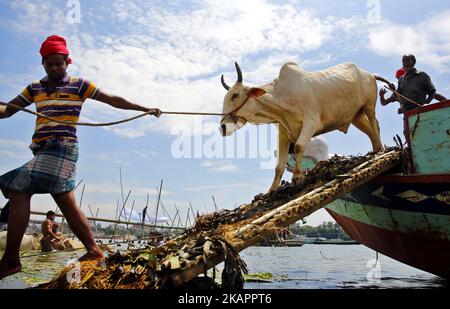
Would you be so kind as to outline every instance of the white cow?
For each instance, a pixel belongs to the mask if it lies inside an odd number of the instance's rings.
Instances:
[[[375,114],[375,107],[377,100],[377,88],[376,79],[388,83],[385,79],[375,76],[351,63],[345,63],[317,72],[307,72],[293,62],[288,62],[282,66],[278,77],[272,83],[256,87],[249,87],[244,85],[241,71],[239,65],[235,63],[238,78],[236,83],[231,87],[226,84],[222,74],[221,81],[223,86],[228,91],[224,98],[223,107],[224,116],[221,121],[221,132],[223,136],[228,136],[248,122],[255,124],[277,123],[279,132],[278,137],[278,159],[276,167],[274,180],[269,190],[274,191],[278,187],[286,166],[289,143],[295,143],[296,165],[293,175],[293,182],[301,182],[304,176],[301,170],[301,162],[305,148],[312,137],[335,130],[339,130],[346,133],[351,123],[369,137],[374,151],[378,152],[383,149],[380,139],[379,126]]]
[[[36,233],[34,233],[30,235],[29,234],[25,234],[22,239],[20,246],[20,251],[33,250],[40,250],[41,248],[40,241],[41,237],[42,236]],[[5,250],[6,246],[7,232],[5,231],[1,231],[0,234],[0,250]]]
[[[25,234],[22,239],[20,246],[20,251],[33,250],[41,250],[41,243],[42,235],[37,233],[32,234]],[[76,239],[74,240],[66,238],[63,238],[59,241],[55,241],[52,245],[54,249],[59,250],[71,250],[80,249],[84,247],[84,246],[80,241]],[[7,233],[6,231],[0,231],[0,250],[5,250],[6,247]]]

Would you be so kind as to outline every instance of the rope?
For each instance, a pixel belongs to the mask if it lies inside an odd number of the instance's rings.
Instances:
[[[17,105],[9,103],[0,102],[0,105],[2,105],[23,111],[27,113],[35,115],[49,120],[57,123],[64,124],[72,125],[89,126],[97,127],[102,126],[110,126],[119,124],[131,121],[145,116],[152,113],[152,110],[139,115],[125,119],[117,121],[104,123],[97,123],[77,122],[63,121],[55,119],[56,118],[49,117],[41,113],[35,112]],[[161,111],[161,114],[184,115],[195,115],[222,116],[226,114],[216,113],[190,112],[181,112]]]
[[[200,115],[217,116],[224,116],[228,114],[218,113],[211,113],[193,112],[175,112],[161,111],[161,114],[165,114],[182,115]]]
[[[390,91],[409,102],[414,104],[420,107],[422,107],[422,105],[410,99],[409,98],[402,95],[396,91],[386,86],[383,87]]]

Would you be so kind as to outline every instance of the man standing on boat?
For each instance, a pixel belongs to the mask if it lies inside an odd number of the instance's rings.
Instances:
[[[418,105],[422,105],[430,103],[435,98],[436,90],[429,76],[425,72],[419,71],[415,68],[416,60],[415,55],[409,54],[411,55],[404,55],[402,60],[403,68],[397,71],[396,76],[398,79],[398,88],[397,92],[402,96],[397,97],[394,95],[387,99],[383,98],[387,90],[381,89],[379,93],[382,106],[399,100],[401,107],[400,113],[403,113],[418,107]]]
[[[99,101],[120,109],[141,111],[159,117],[162,112],[158,109],[152,109],[132,103],[120,97],[109,94],[101,90],[93,83],[81,78],[69,77],[66,72],[68,65],[73,62],[69,57],[69,52],[66,46],[66,39],[57,35],[52,35],[43,42],[40,51],[43,66],[47,74],[44,78],[27,86],[21,94],[8,103],[24,107],[34,103],[38,112],[52,118],[37,117],[35,130],[30,147],[34,155],[33,159],[21,167],[0,176],[0,189],[10,203],[10,209],[6,249],[0,263],[0,279],[21,271],[19,252],[20,244],[29,220],[30,212],[30,199],[33,194],[50,193],[65,217],[70,227],[86,248],[87,252],[80,260],[95,260],[104,258],[103,252],[96,244],[87,219],[76,203],[74,193],[76,164],[78,157],[78,147],[76,131],[76,124],[62,124],[53,120],[77,123],[80,114],[82,105],[87,98]],[[8,118],[15,114],[18,110],[11,107],[2,105],[0,109],[0,118]]]

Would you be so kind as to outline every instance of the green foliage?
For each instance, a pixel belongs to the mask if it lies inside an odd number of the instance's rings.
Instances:
[[[243,275],[245,283],[246,282],[271,282],[273,278],[273,276],[272,274],[268,272],[263,272],[265,273],[261,273],[245,274]]]
[[[350,239],[348,235],[344,231],[336,222],[324,222],[316,227],[308,225],[301,225],[297,223],[290,226],[290,231],[294,234],[312,238],[321,237],[329,239],[336,239],[338,238],[346,240]]]

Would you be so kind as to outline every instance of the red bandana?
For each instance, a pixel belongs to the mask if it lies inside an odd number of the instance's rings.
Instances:
[[[405,74],[405,70],[403,68],[399,68],[401,69],[398,69],[395,75],[397,79],[398,79]]]
[[[42,44],[40,51],[42,58],[44,58],[49,55],[54,54],[58,54],[69,55],[69,52],[66,45],[66,41],[63,37],[56,35],[52,35],[47,38]],[[68,56],[67,60],[70,65],[72,61]]]

